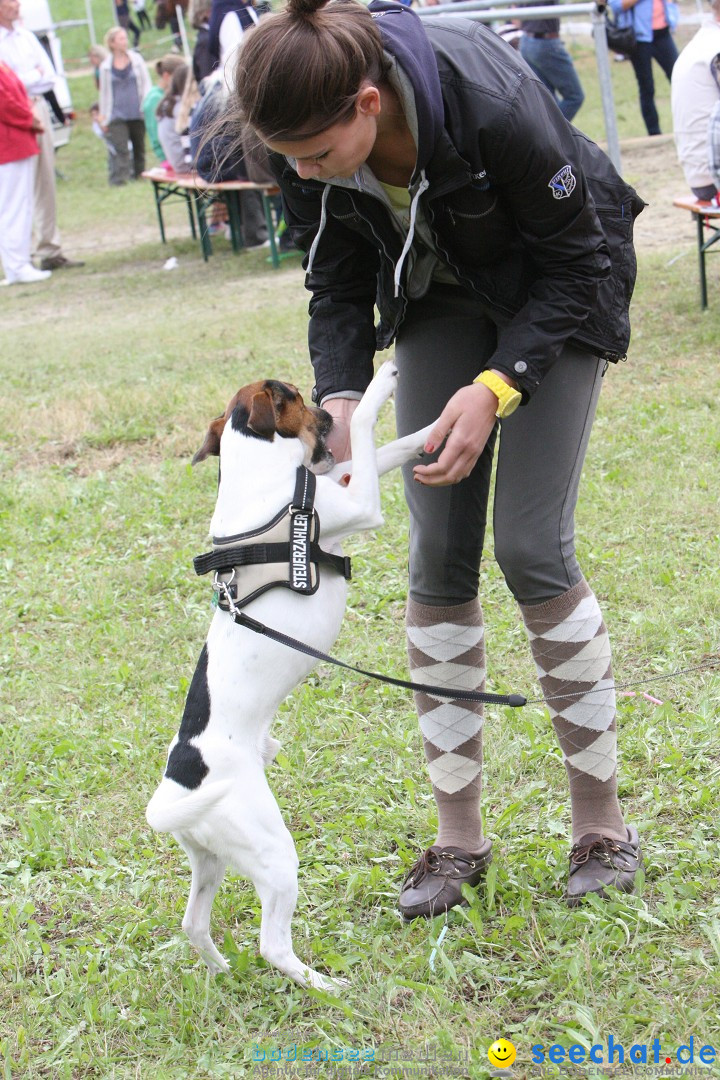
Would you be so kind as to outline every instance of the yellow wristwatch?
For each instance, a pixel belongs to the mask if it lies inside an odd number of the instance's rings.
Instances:
[[[496,416],[501,419],[509,416],[516,410],[522,399],[521,393],[490,370],[484,370],[473,382],[482,383],[494,393],[498,400],[498,406],[496,412]]]

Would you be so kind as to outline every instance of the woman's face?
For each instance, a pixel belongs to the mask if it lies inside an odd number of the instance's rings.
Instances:
[[[127,52],[128,48],[128,37],[125,29],[121,29],[115,33],[109,43],[110,50],[114,53],[120,53]]]
[[[333,178],[351,178],[367,160],[373,148],[377,135],[377,120],[380,110],[380,100],[378,90],[373,86],[368,86],[359,92],[354,116],[350,121],[336,124],[317,135],[302,139],[274,140],[265,142],[269,149],[294,160],[294,166],[299,176],[304,179],[327,180]]]

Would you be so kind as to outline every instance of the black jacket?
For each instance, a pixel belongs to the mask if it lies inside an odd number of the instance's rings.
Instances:
[[[624,358],[630,337],[628,310],[637,271],[632,239],[633,221],[645,203],[619,176],[604,153],[565,120],[552,98],[515,51],[482,24],[463,20],[421,20],[406,7],[384,0],[370,4],[387,51],[411,81],[418,118],[418,159],[410,190],[415,191],[424,175],[430,185],[421,198],[437,249],[458,278],[488,309],[513,318],[488,366],[500,369],[516,380],[526,399],[534,392],[568,340],[609,361]],[[383,203],[366,192],[331,185],[325,196],[325,220],[305,284],[311,292],[309,341],[316,377],[315,397],[345,390],[364,390],[371,377],[374,351],[392,343],[409,303],[402,284],[394,296],[393,272],[403,244]],[[296,245],[308,251],[319,230],[324,183],[300,179],[283,156],[271,155],[272,167],[282,188],[286,217]],[[377,331],[373,328],[375,303],[381,316]]]

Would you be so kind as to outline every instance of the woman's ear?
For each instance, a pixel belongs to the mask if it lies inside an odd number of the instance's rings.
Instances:
[[[381,110],[381,104],[380,91],[375,85],[368,83],[362,87],[357,96],[356,101],[357,110],[361,115],[378,116]]]

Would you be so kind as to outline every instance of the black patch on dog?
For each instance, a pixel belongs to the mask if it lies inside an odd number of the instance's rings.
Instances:
[[[208,725],[210,713],[210,698],[207,671],[208,663],[207,645],[204,645],[199,658],[188,693],[178,736],[181,742],[186,741],[201,734]]]
[[[209,770],[198,748],[186,742],[178,742],[169,755],[165,776],[188,789],[194,789],[199,787]]]
[[[231,429],[246,435],[258,438],[263,438],[260,435],[248,428],[249,411],[245,405],[237,404],[233,410],[230,420]]]
[[[277,397],[281,397],[290,402],[297,399],[297,393],[285,384],[276,380],[266,380],[263,385],[263,388],[272,392]]]
[[[202,782],[209,770],[198,748],[189,744],[189,740],[201,734],[208,725],[210,713],[210,698],[207,671],[208,661],[207,646],[204,644],[190,685],[176,745],[170,754],[165,772],[166,777],[189,789],[197,788]]]

